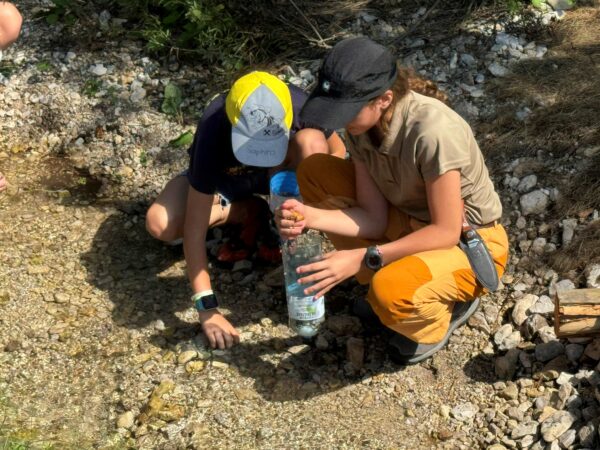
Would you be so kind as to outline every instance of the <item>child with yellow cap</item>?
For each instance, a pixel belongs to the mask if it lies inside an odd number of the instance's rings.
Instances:
[[[269,194],[269,175],[279,167],[295,167],[299,161],[315,153],[322,153],[341,157],[345,157],[345,145],[334,131],[306,127],[299,119],[299,112],[308,97],[301,89],[284,83],[279,78],[265,72],[255,71],[240,78],[233,84],[228,94],[219,96],[208,105],[198,125],[193,142],[189,150],[190,159],[188,171],[170,181],[147,212],[146,226],[152,236],[167,242],[182,238],[189,280],[194,294],[191,299],[198,311],[202,328],[212,347],[227,348],[239,341],[239,335],[235,328],[218,310],[218,303],[209,275],[205,241],[208,228],[225,224],[244,224],[237,246],[228,245],[219,250],[218,258],[224,262],[249,257],[253,251],[260,221],[267,224],[269,211],[266,203],[255,194]]]

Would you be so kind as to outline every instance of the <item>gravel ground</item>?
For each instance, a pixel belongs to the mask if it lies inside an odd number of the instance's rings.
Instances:
[[[551,329],[551,290],[576,287],[547,268],[533,272],[519,266],[519,261],[560,247],[565,227],[572,230],[598,219],[598,211],[573,218],[559,229],[544,226],[544,215],[558,194],[553,186],[540,186],[530,176],[542,163],[534,158],[516,160],[494,170],[505,205],[505,222],[515,249],[501,292],[483,297],[481,311],[453,335],[448,347],[423,364],[404,368],[393,365],[385,355],[381,336],[370,334],[349,313],[349,300],[364,295],[366,289],[349,280],[327,297],[327,323],[315,343],[307,344],[288,330],[281,271],[250,261],[233,269],[215,266],[212,271],[224,310],[242,334],[242,344],[229,351],[210,351],[200,333],[190,304],[182,251],[153,241],[144,230],[144,210],[166,181],[187,164],[186,149],[168,143],[194,127],[194,120],[214,91],[210,71],[198,66],[160,64],[143,53],[141,43],[128,40],[117,31],[96,37],[103,45],[59,39],[61,29],[28,18],[21,43],[6,53],[2,63],[12,71],[0,80],[0,168],[11,184],[0,200],[0,443],[28,442],[34,448],[126,448],[152,449],[215,448],[385,448],[414,449],[597,448],[600,340],[557,340]],[[520,36],[503,33],[491,37],[488,23],[474,23],[469,31],[431,47],[415,38],[406,42],[403,59],[440,83],[453,98],[458,109],[475,124],[494,115],[495,103],[485,92],[485,77],[505,77],[501,69],[521,57],[543,58],[547,47]],[[185,123],[160,113],[161,96],[168,82],[175,82],[185,91]],[[393,15],[387,21],[359,16],[348,30],[392,37],[401,31]],[[285,69],[289,79],[300,84],[309,83],[314,66]],[[228,233],[216,229],[208,246],[214,249]],[[590,152],[581,151],[569,163],[574,167],[586,161]],[[21,3],[26,16],[40,6],[34,2]],[[514,114],[532,114],[516,104]],[[404,26],[426,13],[417,11]]]

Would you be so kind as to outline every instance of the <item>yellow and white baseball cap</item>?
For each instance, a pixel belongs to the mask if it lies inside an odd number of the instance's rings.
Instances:
[[[265,72],[255,71],[240,78],[234,83],[226,99],[226,113],[232,125],[232,146],[235,157],[242,163],[246,165],[264,167],[272,167],[281,164],[286,156],[289,139],[290,130],[293,118],[293,111],[290,91],[286,84],[274,76]]]

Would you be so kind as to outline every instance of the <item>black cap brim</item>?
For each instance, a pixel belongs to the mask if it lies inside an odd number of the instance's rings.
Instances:
[[[363,107],[368,103],[368,99],[359,101],[355,100],[349,101],[341,99],[322,96],[311,96],[306,102],[300,112],[300,118],[301,122],[307,125],[316,125],[324,129],[334,130],[343,128],[355,118]]]

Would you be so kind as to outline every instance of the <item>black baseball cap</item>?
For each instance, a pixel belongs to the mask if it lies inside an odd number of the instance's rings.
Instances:
[[[345,127],[359,112],[365,104],[383,93],[393,85],[397,75],[396,58],[387,48],[366,37],[355,37],[343,40],[336,44],[327,54],[319,71],[318,84],[309,96],[300,113],[300,120],[307,124],[317,125],[327,129],[337,129]]]

